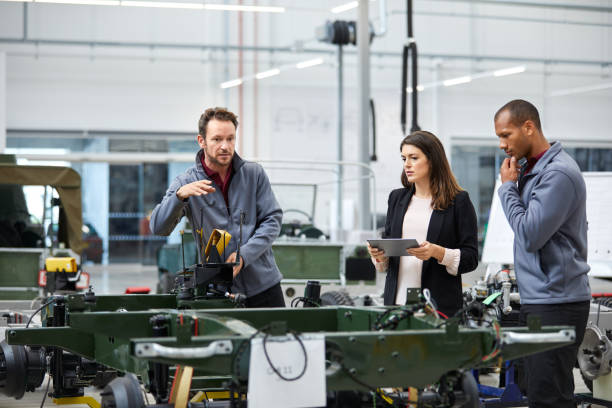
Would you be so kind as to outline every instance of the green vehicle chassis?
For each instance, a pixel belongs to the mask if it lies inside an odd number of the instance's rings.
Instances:
[[[325,343],[326,377],[327,391],[357,390],[367,392],[380,387],[410,387],[423,388],[439,381],[448,373],[488,365],[500,358],[508,360],[572,343],[575,335],[573,329],[565,327],[542,327],[502,329],[498,326],[474,328],[462,327],[452,320],[446,321],[424,312],[420,303],[392,309],[380,307],[332,307],[289,309],[227,309],[235,305],[229,299],[221,297],[216,298],[181,300],[175,295],[96,296],[91,293],[58,298],[44,310],[44,321],[55,327],[8,329],[6,338],[9,345],[34,347],[41,346],[53,350],[64,350],[82,358],[124,372],[138,375],[149,389],[155,389],[155,367],[191,366],[195,369],[191,390],[230,388],[243,393],[248,387],[250,341],[257,335],[285,336],[289,332],[302,336],[323,335]],[[158,403],[167,401],[167,391],[158,396]]]

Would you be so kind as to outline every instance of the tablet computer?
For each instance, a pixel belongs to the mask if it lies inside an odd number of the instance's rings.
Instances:
[[[374,239],[368,240],[369,246],[376,248],[384,250],[386,256],[410,256],[405,249],[419,247],[419,244],[416,239],[406,239],[392,238],[390,239]]]

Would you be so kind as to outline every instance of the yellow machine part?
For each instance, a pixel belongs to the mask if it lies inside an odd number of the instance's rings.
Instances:
[[[219,255],[223,255],[225,249],[231,239],[231,235],[227,231],[218,229],[214,229],[211,234],[204,251],[205,258],[208,259],[210,252],[211,248],[215,247]]]
[[[206,391],[208,392],[198,391],[192,398],[189,402],[200,402],[204,400],[210,401],[211,400],[230,400],[230,391]],[[239,396],[237,393],[234,393],[234,398],[238,400]]]
[[[91,396],[84,396],[80,397],[72,397],[54,398],[53,401],[56,405],[72,405],[83,404],[87,405],[91,408],[101,408],[101,404]]]
[[[77,265],[75,257],[50,257],[45,260],[45,268],[47,272],[60,272],[73,273],[77,272]]]

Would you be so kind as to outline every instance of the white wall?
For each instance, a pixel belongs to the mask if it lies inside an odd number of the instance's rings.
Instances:
[[[198,115],[207,106],[224,105],[238,111],[238,89],[220,90],[219,83],[237,76],[237,51],[181,48],[180,44],[237,44],[237,16],[229,14],[230,26],[226,28],[224,13],[214,12],[36,4],[28,4],[28,38],[76,41],[112,41],[177,44],[176,48],[14,44],[0,41],[0,51],[7,52],[7,128],[12,129],[76,129],[196,132]],[[415,33],[421,55],[461,55],[528,58],[526,73],[507,77],[479,79],[468,84],[444,88],[419,93],[419,123],[423,129],[436,129],[441,139],[475,138],[495,145],[492,117],[497,108],[513,98],[526,98],[540,107],[545,134],[553,140],[610,142],[610,113],[612,109],[612,89],[553,98],[553,91],[612,81],[612,14],[540,8],[481,5],[464,2],[416,1]],[[259,70],[322,56],[326,64],[314,68],[290,71],[258,82],[258,95],[254,95],[253,82],[245,82],[239,137],[243,138],[245,157],[256,155],[262,158],[334,160],[337,117],[335,56],[326,54],[258,52]],[[405,34],[404,2],[389,1],[389,31],[385,37],[374,39],[373,51],[395,52],[397,56],[372,56],[372,94],[376,102],[379,161],[373,164],[377,177],[377,209],[384,212],[388,190],[399,185],[400,97],[401,52]],[[330,51],[336,48],[313,41],[315,28],[327,19],[355,19],[354,11],[335,16],[325,11],[332,5],[321,0],[295,10],[303,2],[284,2],[290,11],[282,15],[258,15],[258,46],[288,46],[303,42],[304,47]],[[474,60],[421,57],[419,75],[422,83],[432,82],[435,72],[442,79],[518,65],[522,61],[491,59]],[[357,160],[357,67],[354,47],[346,47],[345,66],[344,155],[347,160]],[[0,38],[22,38],[22,3],[0,3]],[[244,44],[254,45],[253,14],[244,13]],[[332,180],[334,175],[314,175],[303,172],[290,177],[293,181]],[[317,213],[326,216],[334,187],[320,188],[324,201]],[[254,52],[244,52],[244,75],[253,75]],[[497,17],[492,19],[451,16],[467,13]],[[571,3],[612,7],[612,1]],[[586,24],[544,23],[540,20],[579,21]],[[354,183],[347,185],[347,198],[356,197]],[[271,178],[288,178],[287,172],[271,171]],[[593,65],[590,61],[605,61],[609,66]],[[378,8],[372,3],[372,15],[375,20]],[[226,75],[224,62],[226,55],[230,62]],[[584,61],[576,64],[558,62],[563,60]],[[539,21],[516,21],[520,17]],[[258,133],[257,144],[251,135]],[[255,103],[259,114],[254,118]]]

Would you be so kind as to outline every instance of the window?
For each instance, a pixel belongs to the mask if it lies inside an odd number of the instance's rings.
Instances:
[[[460,184],[469,194],[476,211],[478,222],[479,255],[482,251],[495,184],[502,161],[506,157],[504,152],[498,148],[493,146],[455,145],[452,149],[452,169]],[[592,171],[612,171],[612,148],[582,148],[564,146],[565,150],[574,158],[583,172]]]

